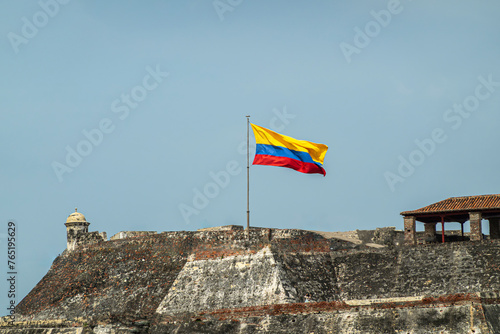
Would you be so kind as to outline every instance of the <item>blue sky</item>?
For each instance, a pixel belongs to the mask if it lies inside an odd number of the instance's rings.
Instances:
[[[44,0],[36,1],[5,1],[0,4],[0,87],[1,191],[0,206],[2,262],[6,263],[7,221],[17,223],[18,302],[43,277],[55,257],[66,248],[65,219],[76,207],[86,216],[92,230],[106,231],[109,236],[125,230],[192,230],[212,226],[246,223],[246,114],[252,122],[293,137],[329,145],[324,165],[327,176],[302,174],[285,168],[251,166],[251,217],[253,226],[340,231],[402,225],[401,211],[415,209],[452,196],[499,193],[500,87],[500,3],[493,1],[312,1],[255,1],[235,0],[205,1],[94,1]],[[0,292],[0,306],[8,303],[5,292]],[[1,291],[7,291],[7,284],[0,280]]]

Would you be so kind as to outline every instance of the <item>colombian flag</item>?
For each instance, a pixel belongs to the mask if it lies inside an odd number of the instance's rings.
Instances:
[[[251,124],[256,141],[256,152],[253,165],[266,165],[284,167],[288,167],[303,173],[316,173],[326,175],[326,173],[322,166],[328,145],[314,143],[307,141],[295,139],[256,125]]]

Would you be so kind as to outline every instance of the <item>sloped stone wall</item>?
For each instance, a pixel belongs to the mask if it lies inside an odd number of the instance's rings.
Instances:
[[[276,260],[283,275],[296,292],[297,298],[297,302],[305,302],[307,300],[316,302],[340,300],[341,297],[336,275],[336,270],[331,259],[330,253],[299,253],[277,252],[275,255]]]
[[[99,247],[92,247],[83,251],[75,251],[57,258],[49,271],[29,294],[17,305],[16,312],[21,318],[29,320],[86,317],[109,319],[116,318],[145,318],[153,314],[186,261],[180,254],[188,248],[188,243],[183,240],[167,243],[165,239],[159,237],[138,242],[108,242]]]
[[[172,315],[182,313],[194,313],[209,310],[288,303],[297,302],[296,291],[283,281],[282,271],[278,268],[270,248],[265,248],[254,254],[240,255],[216,259],[188,261],[170,288],[168,294],[157,309],[158,314]]]

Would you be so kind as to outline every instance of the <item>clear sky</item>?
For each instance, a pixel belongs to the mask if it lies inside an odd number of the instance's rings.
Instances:
[[[91,223],[90,230],[106,231],[109,235],[128,230],[175,231],[231,224],[246,225],[246,114],[256,124],[296,138],[329,145],[324,164],[327,176],[309,175],[278,167],[251,166],[251,220],[253,226],[338,231],[393,226],[402,229],[401,211],[415,209],[452,196],[499,193],[500,96],[500,5],[499,1],[305,1],[221,0],[211,1],[43,0],[39,1],[4,1],[0,3],[0,92],[1,186],[0,209],[1,276],[7,276],[7,222],[14,221],[17,226],[17,303],[43,276],[66,246],[65,218],[77,207]],[[0,279],[0,307],[8,304],[6,279]]]

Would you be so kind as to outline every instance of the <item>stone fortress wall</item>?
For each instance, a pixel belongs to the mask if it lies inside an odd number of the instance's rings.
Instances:
[[[318,232],[290,229],[253,228],[246,230],[239,226],[226,226],[195,231],[161,232],[119,232],[107,241],[103,233],[78,231],[81,235],[94,233],[89,240],[68,234],[68,249],[55,260],[47,274],[16,308],[17,322],[0,322],[0,333],[238,333],[275,332],[302,333],[500,333],[500,240],[417,245],[405,246],[403,232],[388,227],[372,231]],[[80,218],[78,227],[87,227],[84,217]]]

